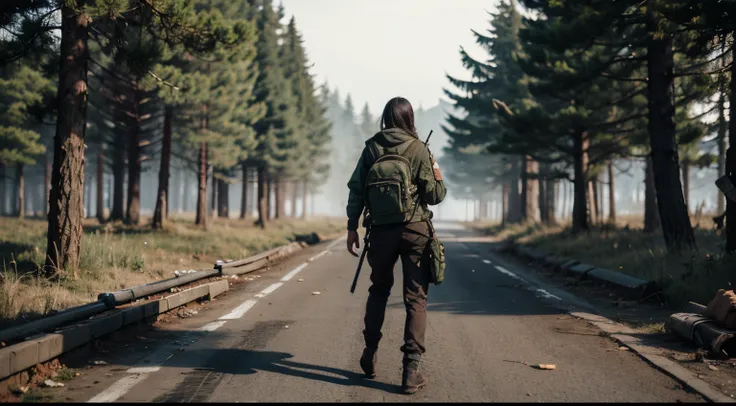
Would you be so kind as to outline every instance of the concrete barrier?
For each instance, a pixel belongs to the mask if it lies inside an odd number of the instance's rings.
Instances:
[[[155,301],[124,309],[114,310],[111,314],[78,323],[61,329],[51,333],[0,349],[0,379],[4,379],[32,367],[36,364],[46,362],[55,358],[62,354],[115,331],[125,326],[162,313],[202,297],[212,298],[226,291],[228,284],[226,280],[221,280],[212,283],[198,286]]]
[[[576,265],[580,263],[578,260],[571,259],[564,263],[559,266],[559,271],[562,272],[567,272],[571,267]]]
[[[567,268],[566,273],[571,275],[576,276],[582,279],[586,277],[588,272],[595,268],[595,266],[589,264],[583,263],[578,263]]]
[[[602,268],[595,268],[587,273],[587,277],[598,281],[610,286],[627,291],[630,296],[641,297],[649,293],[654,287],[654,283],[646,280],[641,279],[619,272],[617,272]]]

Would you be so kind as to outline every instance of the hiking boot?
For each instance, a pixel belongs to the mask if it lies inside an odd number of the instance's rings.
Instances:
[[[362,369],[368,378],[375,378],[376,374],[377,354],[377,349],[365,348],[362,355],[360,359],[360,365]]]
[[[425,376],[419,372],[419,361],[420,357],[419,354],[407,354],[404,358],[403,363],[404,367],[402,377],[402,391],[406,394],[413,394],[423,387],[427,384],[427,380]]]

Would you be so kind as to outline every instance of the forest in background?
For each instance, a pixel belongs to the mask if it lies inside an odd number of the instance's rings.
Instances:
[[[296,215],[294,196],[300,196],[302,217],[308,196],[324,184],[329,168],[330,126],[294,17],[285,22],[285,11],[268,0],[231,1],[137,0],[119,2],[50,0],[18,3],[2,9],[0,47],[0,134],[1,208],[4,213],[24,217],[28,208],[35,214],[48,214],[48,238],[45,274],[53,275],[78,267],[83,216],[92,214],[101,222],[118,221],[134,227],[142,223],[143,199],[152,206],[152,228],[164,228],[171,209],[195,212],[195,223],[206,229],[208,217],[228,217],[233,210],[245,219],[250,213],[248,201],[255,210],[257,224],[264,229],[271,218],[285,218],[287,197],[291,195],[290,214]],[[241,187],[237,207],[231,207],[231,186],[245,179],[250,179],[256,188]],[[157,170],[157,176],[142,176]]]
[[[734,19],[736,8],[732,2],[708,1],[579,1],[503,0],[490,16],[490,27],[484,32],[474,31],[476,42],[486,50],[486,55],[470,55],[461,49],[461,58],[473,79],[463,80],[448,75],[451,87],[445,92],[459,112],[448,114],[444,126],[451,140],[440,163],[448,174],[448,179],[464,197],[478,201],[475,218],[495,217],[505,224],[528,222],[559,223],[560,217],[571,218],[573,233],[580,233],[598,225],[615,224],[617,212],[643,207],[645,232],[661,231],[667,246],[676,251],[696,248],[690,215],[707,209],[720,217],[726,210],[725,199],[712,182],[727,173],[726,162],[729,135],[734,129],[733,91]],[[694,188],[701,193],[695,198],[690,194]],[[497,208],[491,217],[488,208]]]

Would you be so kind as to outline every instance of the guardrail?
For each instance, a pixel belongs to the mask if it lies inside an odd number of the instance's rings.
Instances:
[[[156,300],[139,305],[118,309],[117,306],[123,305],[197,281],[218,276],[246,274],[267,267],[278,259],[285,257],[307,246],[306,242],[293,242],[241,260],[228,262],[218,260],[213,269],[203,270],[114,292],[99,294],[98,301],[64,310],[50,316],[8,329],[0,330],[0,340],[9,344],[14,341],[21,341],[0,349],[0,380],[21,372],[37,364],[51,360],[68,351],[132,323],[170,310],[205,296],[213,297],[228,290],[228,282],[224,280],[202,285]],[[111,314],[93,318],[109,310]]]

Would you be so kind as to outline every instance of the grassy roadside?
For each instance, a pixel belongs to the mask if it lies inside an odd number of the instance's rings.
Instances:
[[[42,220],[0,218],[0,323],[6,326],[69,307],[95,300],[98,294],[171,277],[175,270],[211,268],[217,259],[241,259],[294,240],[296,236],[315,232],[321,235],[344,231],[344,220],[340,218],[317,218],[306,220],[287,219],[271,222],[265,231],[252,225],[252,220],[211,219],[208,231],[199,230],[189,218],[173,218],[165,231],[151,231],[149,219],[143,219],[141,226],[134,227],[117,224],[98,225],[94,219],[85,220],[85,233],[82,240],[82,255],[77,278],[69,277],[54,282],[39,278],[36,271],[43,262],[46,243],[46,222]]]
[[[597,266],[655,282],[661,287],[666,303],[670,306],[676,307],[692,300],[707,304],[719,288],[730,289],[736,267],[736,257],[723,255],[724,241],[721,232],[701,226],[711,220],[708,216],[692,219],[695,230],[698,252],[667,253],[661,232],[644,233],[641,218],[621,218],[615,226],[607,226],[594,229],[589,232],[576,235],[571,233],[567,224],[554,227],[545,227],[537,224],[517,225],[504,228],[484,225],[479,227],[500,239],[511,239],[546,252],[577,259]]]

